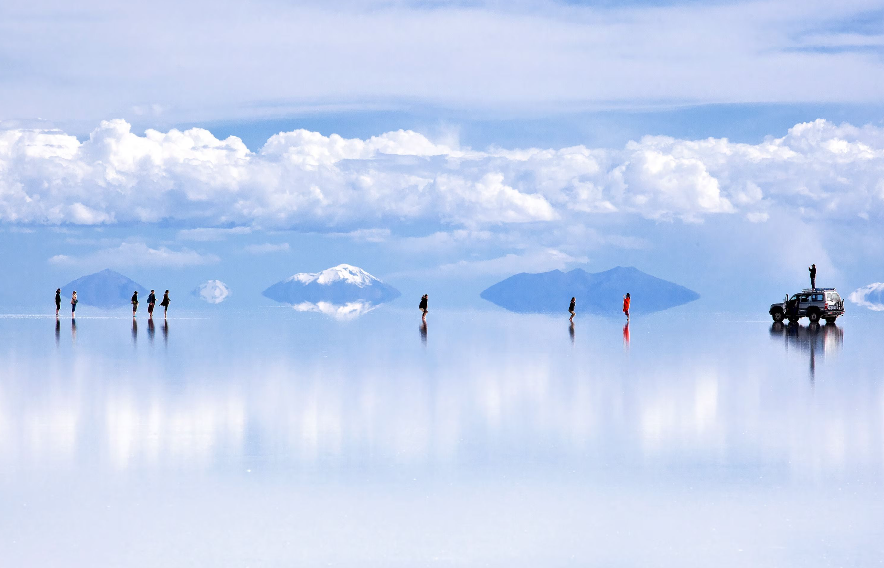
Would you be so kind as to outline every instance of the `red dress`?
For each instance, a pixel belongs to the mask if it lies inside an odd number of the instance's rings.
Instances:
[[[623,303],[623,312],[628,315],[630,306],[631,299],[629,298],[624,298]]]

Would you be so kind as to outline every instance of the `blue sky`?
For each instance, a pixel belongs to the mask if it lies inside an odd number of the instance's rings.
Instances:
[[[186,292],[208,278],[229,283],[233,302],[244,302],[284,276],[349,261],[399,286],[407,296],[436,288],[444,302],[471,305],[482,288],[516,272],[629,265],[694,288],[706,298],[776,295],[805,284],[806,266],[816,261],[827,284],[850,289],[883,280],[881,222],[884,206],[884,11],[879,2],[529,2],[265,2],[248,4],[194,1],[141,4],[40,2],[0,6],[0,233],[7,270],[1,277],[0,305],[37,305],[47,289],[103,267],[115,268],[150,287],[158,279]]]

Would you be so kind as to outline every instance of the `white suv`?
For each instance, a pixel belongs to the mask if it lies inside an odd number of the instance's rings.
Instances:
[[[838,317],[844,314],[844,305],[843,300],[834,288],[818,288],[814,289],[805,289],[780,303],[770,305],[769,313],[775,322],[782,322],[785,318],[790,322],[796,322],[802,317],[808,317],[811,323],[817,323],[822,318],[828,323],[834,323]]]

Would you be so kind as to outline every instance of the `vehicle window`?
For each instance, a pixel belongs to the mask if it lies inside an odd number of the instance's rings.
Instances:
[[[814,294],[812,298],[813,301],[815,302],[819,302],[823,301],[823,295],[821,294]]]
[[[790,301],[794,301],[798,299],[797,293],[796,295],[793,295],[790,299]]]
[[[809,295],[804,295],[800,296],[800,302],[808,302],[809,300]]]

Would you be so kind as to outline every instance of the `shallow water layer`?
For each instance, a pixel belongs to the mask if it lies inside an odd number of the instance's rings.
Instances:
[[[76,320],[6,315],[0,319],[0,557],[7,566],[590,566],[869,566],[884,559],[884,395],[880,347],[884,334],[877,318],[845,318],[836,326],[775,326],[766,320],[683,312],[634,318],[628,329],[619,319],[579,317],[572,329],[565,318],[486,312],[431,312],[425,327],[414,313],[380,308],[350,322],[286,310],[228,314],[178,314],[167,323],[113,313]]]

